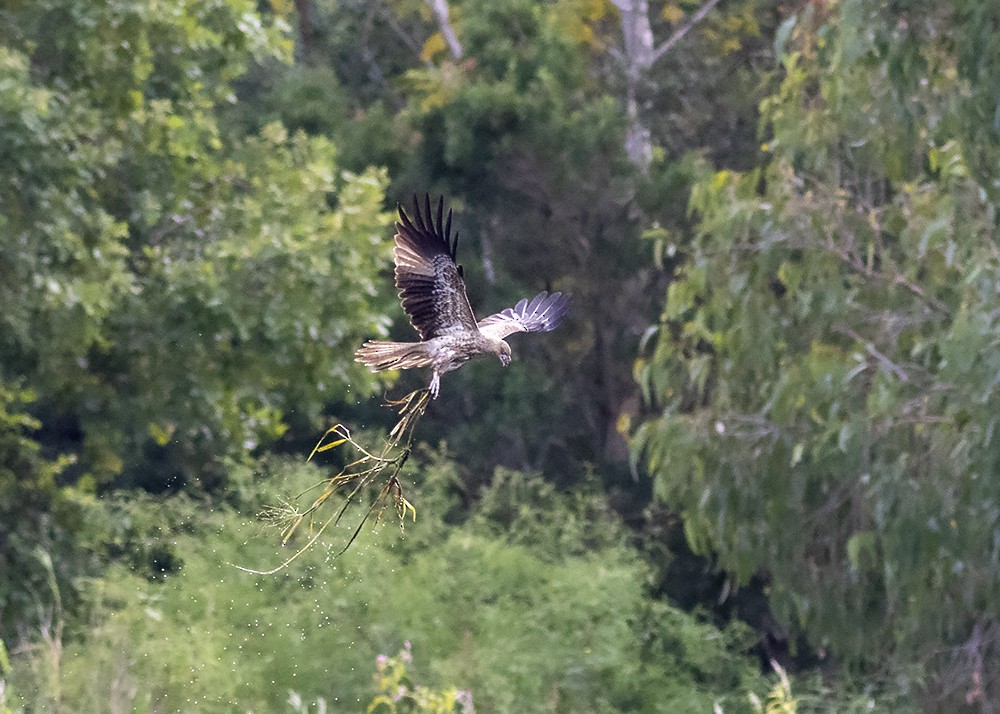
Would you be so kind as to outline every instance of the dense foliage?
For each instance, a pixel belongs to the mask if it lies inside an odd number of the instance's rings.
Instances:
[[[34,503],[65,502],[58,486],[73,485],[77,493],[133,484],[152,491],[183,488],[219,489],[225,481],[226,460],[272,442],[287,428],[290,413],[314,418],[329,399],[372,388],[371,378],[349,362],[355,343],[386,323],[374,287],[388,251],[382,239],[384,172],[339,173],[330,141],[270,125],[254,135],[230,134],[219,116],[232,97],[231,82],[257,57],[287,54],[289,42],[250,11],[249,3],[177,3],[174,12],[160,13],[156,4],[53,3],[26,3],[0,25],[3,144],[0,190],[0,298],[6,306],[0,319],[0,376],[11,417],[8,437],[25,443],[4,452],[6,497],[0,503],[0,571],[16,585],[42,553],[53,561],[63,585],[82,573],[56,552],[44,553],[46,541],[65,539],[75,527],[67,517],[38,522]],[[29,425],[56,463],[35,465]],[[28,615],[32,608],[4,607],[0,613],[7,628]],[[32,399],[42,423],[30,423],[21,412],[25,399]]]
[[[677,711],[703,711],[715,701],[732,702],[731,711],[749,711],[745,691],[759,685],[752,661],[737,655],[749,642],[748,628],[735,626],[724,632],[644,596],[644,566],[596,489],[561,496],[536,476],[500,470],[472,517],[450,527],[431,517],[408,526],[403,539],[394,524],[338,561],[319,548],[279,577],[253,576],[231,565],[265,566],[281,557],[272,539],[261,538],[259,525],[224,507],[206,515],[198,502],[179,496],[165,512],[156,498],[113,502],[114,511],[157,539],[168,542],[184,563],[177,575],[150,581],[115,568],[94,592],[96,626],[85,641],[36,659],[33,671],[15,669],[11,704],[36,709],[56,704],[46,679],[58,677],[58,697],[90,711],[231,710],[280,711],[291,696],[311,705],[324,700],[331,709],[357,711],[374,698],[373,675],[389,676],[383,656],[412,643],[413,672],[438,684],[471,691],[478,711],[652,710],[662,701]],[[445,514],[454,507],[454,466],[434,454],[415,476],[422,485],[411,494],[429,511]],[[320,478],[315,469],[272,462],[254,483],[253,507],[280,496],[286,487],[300,489]]]
[[[812,642],[865,672],[878,673],[905,689],[921,688],[914,674],[928,675],[929,706],[949,708],[997,697],[1000,500],[994,432],[997,425],[998,252],[994,173],[982,173],[1000,157],[1000,124],[988,129],[969,115],[996,101],[995,88],[973,80],[995,65],[1000,39],[981,49],[976,68],[954,43],[967,30],[972,43],[985,40],[967,24],[988,22],[981,9],[955,7],[929,20],[910,13],[887,17],[874,2],[842,2],[834,15],[803,14],[786,21],[778,37],[784,71],[780,84],[763,105],[766,155],[752,172],[702,171],[689,200],[699,226],[669,289],[663,319],[638,374],[649,398],[664,411],[640,430],[634,447],[654,475],[658,495],[681,509],[694,547],[715,553],[739,582],[765,570],[772,582],[771,601],[785,621],[801,623]]]
[[[0,711],[471,711],[957,711],[992,711],[1000,697],[1000,518],[996,450],[1000,165],[1000,10],[976,0],[932,4],[902,0],[267,0],[12,0],[0,5],[0,689]],[[484,359],[449,375],[416,432],[422,442],[403,475],[420,518],[400,536],[388,520],[336,558],[362,514],[354,511],[280,575],[250,575],[281,562],[306,534],[283,547],[255,515],[292,499],[338,461],[304,466],[309,447],[334,422],[348,424],[362,443],[378,443],[392,419],[377,398],[397,377],[371,375],[352,361],[352,351],[369,336],[411,336],[390,286],[392,208],[427,190],[454,205],[471,301],[484,314],[545,288],[572,293],[575,315],[557,332],[517,341],[509,369]],[[399,392],[424,379],[404,373]]]

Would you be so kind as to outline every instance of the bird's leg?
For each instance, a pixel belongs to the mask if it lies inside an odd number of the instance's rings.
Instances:
[[[440,385],[440,375],[436,370],[433,373],[432,379],[429,386],[429,390],[432,398],[436,399],[438,396]]]

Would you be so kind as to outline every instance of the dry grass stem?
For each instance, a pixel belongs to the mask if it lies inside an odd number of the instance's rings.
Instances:
[[[357,442],[345,425],[338,423],[325,432],[310,454],[308,461],[320,454],[348,445],[358,455],[337,473],[281,505],[268,507],[259,515],[262,519],[281,529],[282,544],[286,545],[305,523],[310,536],[305,544],[278,566],[269,570],[259,570],[238,566],[240,570],[260,575],[269,575],[281,571],[313,546],[330,525],[336,526],[351,507],[374,488],[378,490],[345,545],[336,555],[340,555],[352,545],[366,523],[374,517],[374,527],[379,524],[387,506],[391,502],[402,526],[408,513],[415,521],[416,509],[405,497],[399,476],[411,453],[415,429],[430,401],[430,391],[425,388],[411,392],[400,400],[388,400],[386,405],[398,412],[399,419],[383,443],[382,450],[376,453]],[[296,504],[300,498],[315,489],[323,489],[307,508],[300,510]],[[319,511],[332,500],[337,506],[333,513],[323,518],[318,518]]]

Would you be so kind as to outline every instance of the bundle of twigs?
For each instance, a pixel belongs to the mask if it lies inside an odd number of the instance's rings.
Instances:
[[[344,546],[336,555],[341,554],[351,546],[367,522],[374,516],[375,526],[379,523],[386,507],[391,501],[402,524],[409,513],[415,521],[416,509],[405,497],[399,476],[411,452],[415,428],[430,402],[430,390],[423,388],[412,392],[399,400],[387,402],[391,408],[398,410],[399,419],[385,440],[379,453],[373,453],[357,442],[345,425],[338,423],[325,432],[309,456],[310,461],[318,454],[348,445],[359,455],[337,473],[297,496],[292,502],[266,509],[261,515],[266,520],[282,528],[282,545],[286,544],[303,524],[307,524],[310,535],[306,543],[277,567],[264,571],[236,566],[245,571],[264,575],[273,574],[285,568],[314,545],[330,525],[336,526],[351,507],[374,486],[378,486],[378,492]],[[334,496],[342,496],[338,508],[324,520],[317,518],[321,508]],[[306,509],[300,510],[295,503],[315,487],[324,489]]]

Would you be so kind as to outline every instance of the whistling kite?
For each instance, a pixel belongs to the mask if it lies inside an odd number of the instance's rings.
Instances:
[[[369,341],[355,352],[356,360],[376,371],[431,366],[432,374],[429,390],[434,399],[438,396],[441,375],[459,367],[473,356],[495,354],[505,367],[511,362],[511,350],[503,338],[517,332],[547,332],[558,326],[568,313],[569,298],[559,292],[541,292],[531,300],[523,299],[514,306],[477,322],[467,297],[461,267],[455,263],[458,233],[451,237],[451,209],[443,221],[443,197],[438,203],[436,221],[432,217],[429,197],[425,197],[425,219],[414,196],[413,221],[400,206],[394,248],[395,280],[402,306],[420,337],[420,341],[412,343]]]

